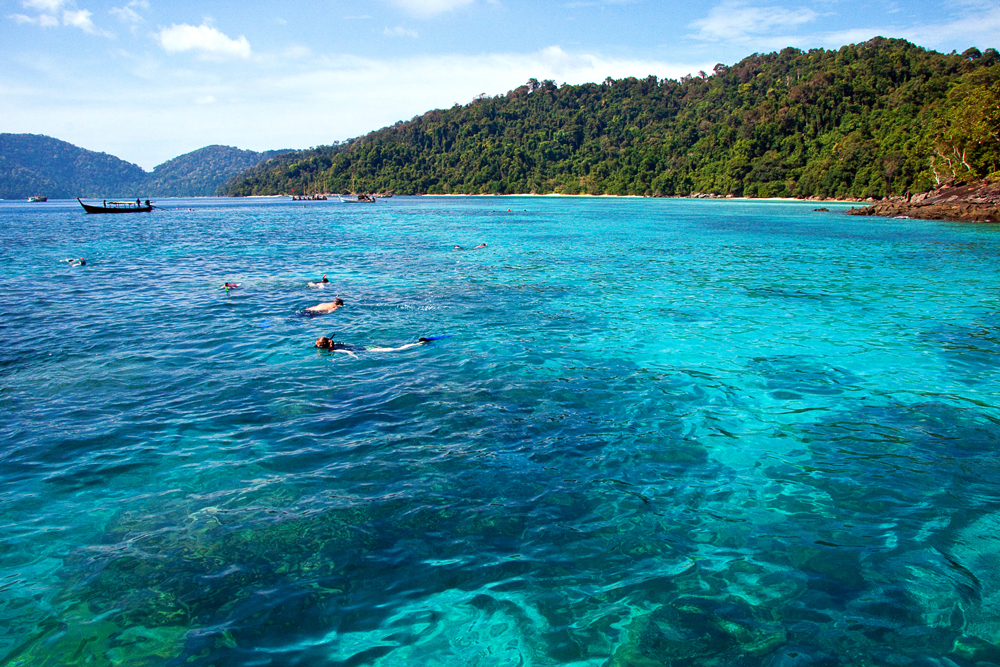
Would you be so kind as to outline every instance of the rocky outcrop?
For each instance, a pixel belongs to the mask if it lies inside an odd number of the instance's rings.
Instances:
[[[848,211],[853,215],[870,215],[942,220],[1000,222],[1000,182],[981,181],[973,183],[964,183],[960,182],[944,184],[932,191],[912,196],[887,198],[870,206]]]

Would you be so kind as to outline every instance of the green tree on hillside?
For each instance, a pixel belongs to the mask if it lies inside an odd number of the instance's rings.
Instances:
[[[939,139],[932,165],[939,179],[942,172],[948,177],[969,179],[981,178],[1000,171],[1000,81],[995,81],[988,85],[980,85],[965,89],[959,87],[956,91],[961,100],[953,105],[939,120]]]
[[[730,67],[722,65],[678,81],[649,76],[570,86],[534,80],[501,96],[479,96],[469,104],[436,110],[344,143],[283,156],[231,180],[224,191],[230,194],[275,194],[308,191],[426,193],[527,193],[685,195],[696,192],[750,196],[876,197],[930,189],[937,177],[931,163],[945,148],[963,150],[970,165],[995,170],[994,147],[986,140],[992,119],[989,102],[1000,73],[1000,61],[993,50],[940,54],[900,40],[878,38],[835,50],[788,48],[776,53],[755,54]]]

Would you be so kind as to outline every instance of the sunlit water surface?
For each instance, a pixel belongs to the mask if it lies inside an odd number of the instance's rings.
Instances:
[[[373,205],[277,200],[169,200],[149,215],[86,216],[75,202],[0,204],[0,665],[633,665],[979,665],[1000,663],[1000,381],[999,228],[982,225],[847,217],[806,203],[522,198],[396,198]],[[312,342],[329,333],[354,346],[396,348],[428,335],[453,336],[399,351],[320,352]],[[340,295],[347,306],[325,317],[302,317],[299,310]],[[322,291],[305,285],[325,273],[333,282]],[[60,260],[82,255],[88,266],[75,268]]]

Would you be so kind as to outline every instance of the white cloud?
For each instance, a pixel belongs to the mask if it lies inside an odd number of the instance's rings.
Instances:
[[[312,50],[306,46],[300,45],[294,45],[285,49],[283,53],[284,58],[292,60],[300,60],[312,57]]]
[[[899,12],[899,3],[889,2],[885,11],[873,17],[852,17],[853,28],[819,31],[821,15],[810,9],[786,9],[773,6],[753,8],[740,0],[727,0],[711,10],[706,18],[693,22],[688,27],[698,30],[690,37],[715,44],[723,43],[762,52],[793,46],[801,48],[838,48],[846,44],[860,43],[878,36],[905,39],[922,47],[947,51],[964,44],[958,51],[973,45],[984,48],[1000,44],[1000,7],[995,0],[956,0],[935,15],[933,23],[918,24],[905,12]],[[831,11],[837,5],[826,4]],[[803,26],[816,22],[803,30]]]
[[[419,38],[418,32],[400,26],[389,29],[387,26],[382,33],[386,36]]]
[[[114,7],[108,11],[122,22],[135,25],[144,21],[143,17],[132,8],[140,5],[140,3],[134,1],[123,7]]]
[[[573,1],[563,3],[562,7],[570,9],[597,7],[603,8],[609,6],[615,6],[637,4],[639,0],[571,0]]]
[[[168,28],[161,29],[157,36],[163,49],[169,53],[193,51],[208,59],[239,58],[250,58],[251,50],[248,40],[243,36],[233,39],[213,27],[203,24],[199,26],[193,26],[186,24],[175,24]]]
[[[409,13],[417,16],[426,18],[464,6],[471,4],[475,0],[390,0],[391,3],[399,7]]]
[[[16,14],[9,16],[19,24],[28,24],[37,25],[44,28],[55,27],[59,26],[59,20],[56,15],[65,3],[65,0],[22,0],[21,5],[26,9],[40,12],[39,16],[30,16],[23,14]]]
[[[111,34],[99,29],[92,20],[93,13],[88,10],[71,8],[76,4],[69,0],[22,0],[21,5],[27,9],[32,9],[42,12],[38,16],[34,17],[21,14],[16,14],[11,16],[16,22],[34,24],[44,28],[60,26],[60,20],[58,14],[61,9],[62,17],[62,25],[78,28],[88,33],[110,37]],[[135,0],[145,2],[147,0]]]
[[[728,0],[711,9],[707,17],[693,22],[688,27],[697,29],[696,38],[707,41],[743,41],[753,36],[774,34],[779,31],[797,27],[815,21],[820,15],[811,9],[791,9],[780,7],[749,6],[745,2]]]
[[[14,21],[20,24],[34,24],[44,28],[51,27],[57,27],[59,23],[58,19],[54,16],[43,14],[36,17],[32,17],[21,14],[9,15]]]
[[[970,46],[986,48],[1000,43],[1000,6],[976,0],[957,0],[950,12],[939,16],[933,24],[907,24],[904,16],[894,12],[887,12],[883,22],[874,22],[842,30],[806,32],[797,35],[783,34],[779,31],[769,34],[760,34],[752,38],[752,49],[762,52],[779,49],[789,46],[804,48],[822,47],[835,49],[847,44],[857,44],[879,36],[890,38],[901,38],[923,47],[948,52],[959,43],[959,52]],[[732,42],[740,44],[751,44],[748,34],[745,39],[733,38]]]
[[[98,34],[99,32],[91,19],[92,13],[84,9],[78,10],[63,10],[63,24],[69,26],[77,27],[91,34]]]
[[[934,48],[946,48],[955,41],[971,46],[975,45],[983,48],[1000,46],[1000,6],[992,4],[972,7],[963,15],[929,25],[906,28],[898,31],[891,36],[903,37],[923,46]]]
[[[28,9],[34,9],[40,12],[51,14],[55,14],[62,8],[65,3],[65,0],[22,0],[21,5]]]

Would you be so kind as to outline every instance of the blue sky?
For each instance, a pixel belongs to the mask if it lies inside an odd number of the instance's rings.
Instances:
[[[532,78],[578,83],[628,76],[678,77],[788,46],[834,48],[878,36],[900,37],[939,51],[1000,47],[1000,1],[838,0],[755,2],[736,0],[655,1],[651,0],[357,0],[301,0],[295,3],[207,0],[0,0],[0,132],[44,134],[126,159],[149,170],[161,162],[206,145],[225,144],[247,149],[304,148],[353,137],[429,110],[468,102],[479,94],[500,95]]]

